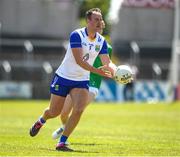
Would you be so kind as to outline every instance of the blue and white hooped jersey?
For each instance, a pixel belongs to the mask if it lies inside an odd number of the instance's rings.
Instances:
[[[57,74],[62,77],[71,80],[80,81],[89,80],[89,78],[90,72],[84,69],[77,64],[73,55],[71,48],[82,48],[83,54],[83,59],[87,61],[90,65],[93,65],[95,58],[100,54],[107,54],[107,44],[103,36],[98,33],[96,33],[96,35],[94,39],[93,40],[89,39],[87,32],[87,28],[80,28],[82,29],[78,29],[72,32],[70,36],[70,40],[66,54],[61,64],[57,70],[56,69],[56,74]]]

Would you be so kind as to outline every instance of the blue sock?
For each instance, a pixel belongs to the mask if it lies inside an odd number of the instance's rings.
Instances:
[[[47,121],[45,120],[41,117],[40,116],[39,121],[43,124]]]
[[[67,141],[68,137],[63,135],[62,135],[60,139],[59,143],[65,143]]]

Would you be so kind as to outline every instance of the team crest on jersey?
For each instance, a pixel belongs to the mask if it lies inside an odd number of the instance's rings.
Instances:
[[[95,47],[95,51],[98,52],[100,51],[100,45],[96,45]]]

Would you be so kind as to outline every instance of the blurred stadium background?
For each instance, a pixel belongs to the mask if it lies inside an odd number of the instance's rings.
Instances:
[[[105,0],[103,4],[100,0],[91,1],[89,0],[6,0],[0,0],[0,99],[49,99],[49,85],[54,72],[61,62],[64,56],[70,32],[78,27],[83,26],[84,22],[83,16],[86,10],[92,7],[98,7],[102,9],[107,26],[104,34],[112,45],[113,49],[113,60],[117,65],[122,64],[129,64],[133,69],[135,77],[134,83],[125,86],[120,85],[113,81],[105,79],[102,84],[101,89],[96,101],[115,101],[119,102],[130,101],[147,102],[154,103],[158,101],[168,102],[180,100],[180,10],[180,0]]]

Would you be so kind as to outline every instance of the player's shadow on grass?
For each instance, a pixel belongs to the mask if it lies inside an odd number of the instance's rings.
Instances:
[[[71,143],[71,145],[82,146],[92,146],[103,145],[103,144],[89,143]],[[95,154],[101,153],[99,152],[95,151],[97,152],[93,151],[79,150],[75,150],[72,152],[83,153],[97,153]]]
[[[88,151],[82,150],[75,150],[71,152],[80,153],[96,153],[97,154],[101,152]]]
[[[97,154],[101,152],[97,152],[91,151],[81,150],[73,149],[73,151],[67,151],[67,153],[96,153]],[[39,149],[53,152],[64,152],[62,151],[58,151],[54,149],[48,148],[41,148]]]
[[[91,143],[71,143],[71,145],[80,145],[91,146],[104,145],[104,144]]]

